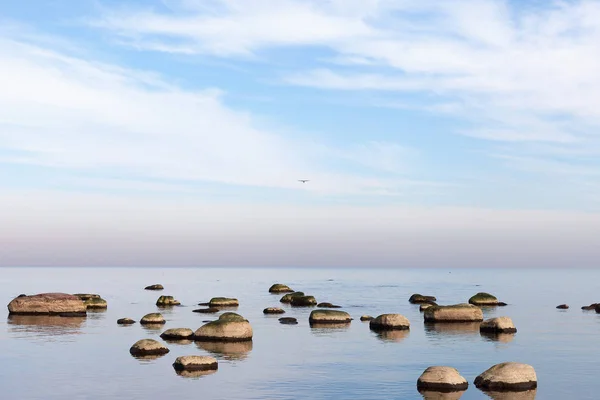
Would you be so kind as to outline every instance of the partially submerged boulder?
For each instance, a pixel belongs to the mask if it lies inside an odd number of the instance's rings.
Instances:
[[[8,305],[9,315],[50,315],[73,316],[86,316],[86,312],[87,308],[82,300],[78,297],[70,294],[60,293],[43,293],[34,295],[26,296],[21,295],[13,299]]]
[[[99,299],[102,297],[98,294],[82,293],[77,293],[73,295],[79,298],[83,301],[85,301],[91,299]]]
[[[374,319],[375,318],[369,315],[363,315],[360,317],[360,321],[366,322],[364,321],[370,321]]]
[[[555,307],[558,309],[569,309],[569,306],[566,304],[562,304]]]
[[[294,292],[294,290],[284,284],[276,283],[277,284],[273,284],[269,289],[269,293],[290,293]]]
[[[158,313],[150,313],[146,315],[140,320],[140,324],[147,325],[156,325],[165,324],[166,322],[162,314]]]
[[[213,297],[209,302],[209,306],[212,307],[237,307],[239,306],[239,302],[238,300],[234,298],[218,297]]]
[[[187,340],[192,339],[194,333],[191,329],[187,328],[171,328],[163,332],[160,336],[162,339],[169,340]]]
[[[342,308],[341,306],[332,304],[333,303],[326,302],[322,302],[317,304],[317,307],[322,308]]]
[[[410,323],[408,319],[402,315],[398,314],[383,314],[370,321],[370,329],[375,331],[392,330],[408,330],[410,327]]]
[[[285,310],[282,309],[277,307],[267,307],[269,308],[265,308],[263,311],[264,314],[281,314],[285,313]]]
[[[220,309],[213,307],[207,307],[209,308],[196,309],[191,311],[198,313],[206,313],[208,314],[212,313],[216,313],[220,311]]]
[[[290,304],[293,306],[300,307],[308,307],[317,305],[317,302],[314,296],[294,296],[296,297],[292,297]]]
[[[531,365],[514,362],[504,362],[493,366],[478,376],[473,380],[476,387],[483,390],[500,391],[523,391],[537,388],[537,378],[535,370]]]
[[[496,317],[483,321],[480,325],[480,332],[499,333],[515,333],[517,330],[514,325],[512,319],[508,317]]]
[[[459,371],[455,368],[447,366],[431,366],[426,369],[417,380],[417,388],[419,391],[423,390],[427,390],[443,392],[463,391],[468,388],[468,382],[464,377],[460,375]]]
[[[180,305],[180,302],[176,300],[173,296],[160,296],[157,300],[156,305],[160,307],[163,307],[176,306]]]
[[[117,320],[117,324],[122,325],[130,325],[135,323],[136,321],[130,318],[122,318]]]
[[[593,303],[587,306],[582,306],[581,309],[584,310],[595,310],[596,308],[600,303]]]
[[[435,302],[437,300],[435,296],[430,296],[422,295],[417,293],[410,296],[409,301],[412,304],[419,304]]]
[[[281,303],[290,304],[293,297],[301,297],[305,295],[304,292],[292,292],[294,293],[289,293],[284,295],[280,300]]]
[[[310,313],[309,319],[309,323],[312,325],[319,324],[346,323],[350,323],[352,319],[350,315],[347,312],[335,310],[315,310]]]
[[[253,332],[251,325],[248,321],[238,314],[234,313],[225,313],[220,316],[218,320],[210,322],[197,329],[194,335],[194,339],[200,341],[227,341],[231,342],[252,340]]]
[[[217,360],[213,357],[207,356],[181,356],[176,358],[175,362],[172,364],[175,370],[199,371],[214,370],[218,370],[218,364]]]
[[[433,303],[435,304],[426,303],[422,303],[421,305],[420,303],[419,311],[422,312],[428,308],[432,307],[433,306],[438,304]]]
[[[292,317],[283,317],[278,319],[281,324],[294,325],[298,324],[297,319]]]
[[[107,309],[107,301],[101,298],[90,298],[84,301],[84,305],[86,306],[86,309],[90,310]]]
[[[159,355],[165,354],[169,352],[169,349],[164,346],[159,342],[155,340],[151,339],[143,339],[136,342],[130,349],[130,354],[136,356]]]
[[[460,304],[443,306],[433,306],[424,310],[424,322],[479,322],[483,321],[483,314],[481,309],[474,305],[463,303]]]
[[[154,285],[150,285],[146,287],[145,286],[145,290],[162,290],[164,289],[163,285],[159,284],[152,284]]]
[[[488,293],[483,292],[479,292],[473,296],[468,300],[468,303],[471,304],[479,306],[492,306],[497,305],[499,304],[498,299],[494,296]]]

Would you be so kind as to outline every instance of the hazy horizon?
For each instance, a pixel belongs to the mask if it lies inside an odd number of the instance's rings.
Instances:
[[[498,267],[523,268],[593,268],[600,254],[600,112],[596,106],[600,98],[600,3],[593,1],[506,1],[326,0],[133,0],[126,5],[114,0],[58,0],[33,6],[10,1],[0,7],[0,266],[397,267],[425,268]]]

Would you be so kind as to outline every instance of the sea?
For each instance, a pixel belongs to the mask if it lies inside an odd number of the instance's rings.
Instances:
[[[88,312],[87,318],[9,317],[6,307],[0,322],[0,399],[11,399],[259,399],[549,399],[600,399],[600,347],[595,346],[600,334],[600,314],[580,308],[600,300],[600,271],[571,269],[379,269],[366,267],[353,269],[280,268],[69,268],[0,268],[0,299],[5,306],[17,295],[51,292],[100,294],[109,303],[106,311]],[[484,308],[484,317],[509,316],[517,327],[517,334],[492,337],[480,334],[478,324],[425,324],[419,306],[408,303],[412,293],[436,296],[438,304],[464,303],[477,292],[490,292],[508,306]],[[238,298],[240,305],[235,311],[250,321],[255,334],[249,343],[165,343],[158,335],[168,328],[198,328],[219,315],[194,313],[200,303],[218,296]],[[508,360],[533,365],[538,378],[538,390],[512,394],[486,393],[476,388],[472,381],[489,367]],[[314,308],[295,308],[279,303],[281,296],[267,292],[273,283],[284,283],[321,301],[339,305],[355,319],[347,327],[311,328],[307,319]],[[442,395],[418,393],[416,381],[427,367],[437,365],[456,367],[470,385],[462,394]],[[179,376],[171,364],[180,355],[212,355],[220,363],[215,373],[199,376]],[[378,334],[358,318],[365,314],[375,316],[386,313],[400,313],[411,322],[410,331]],[[130,356],[129,347],[142,338],[153,338],[164,343],[171,352],[158,358],[141,359]],[[117,318],[131,317],[137,321],[148,312],[161,312],[167,323],[153,329],[137,324],[126,326],[116,325]],[[272,306],[285,308],[284,316],[298,318],[298,325],[281,325],[278,320],[282,315],[266,316],[262,309]],[[172,295],[182,304],[165,310],[154,305],[159,295]],[[164,291],[146,291],[145,286],[160,283]],[[561,311],[555,306],[565,303],[571,308]]]

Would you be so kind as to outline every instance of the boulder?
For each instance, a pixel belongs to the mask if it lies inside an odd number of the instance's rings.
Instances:
[[[292,297],[290,304],[293,306],[300,307],[306,307],[318,305],[316,300],[315,297],[311,296],[294,296],[296,297]]]
[[[419,304],[435,302],[437,300],[435,296],[427,296],[419,294],[414,294],[410,296],[409,301],[412,304]]]
[[[581,309],[584,310],[595,310],[596,308],[600,303],[593,303],[588,306],[582,306]]]
[[[212,298],[209,302],[209,306],[212,307],[237,307],[239,306],[239,302],[236,298],[215,297],[216,298]]]
[[[192,339],[194,333],[191,329],[187,328],[172,328],[168,329],[161,334],[160,337],[165,340],[181,340]]]
[[[273,284],[269,289],[269,293],[291,293],[295,291],[286,285],[277,283],[278,284]]]
[[[86,316],[86,307],[81,299],[74,295],[62,293],[44,293],[28,296],[20,296],[13,299],[8,305],[9,315],[50,315],[73,316]]]
[[[317,307],[322,308],[341,308],[341,306],[337,305],[333,305],[332,303],[324,302],[317,304]]]
[[[407,330],[410,328],[410,324],[409,320],[405,317],[399,314],[383,314],[370,321],[370,329],[375,331],[392,330]]]
[[[218,308],[212,307],[207,307],[209,308],[197,309],[193,310],[193,312],[200,313],[216,313],[220,311]]]
[[[360,321],[366,322],[364,321],[370,321],[374,319],[375,318],[369,315],[363,315],[360,317]]]
[[[471,304],[479,306],[489,306],[498,305],[499,303],[497,298],[489,293],[480,292],[472,296],[468,301],[468,303]]]
[[[481,309],[474,305],[463,303],[460,304],[444,306],[433,306],[424,310],[424,322],[479,322],[483,321],[483,314]]]
[[[160,307],[178,306],[180,303],[179,301],[175,300],[173,296],[160,296],[157,300],[156,305]]]
[[[122,318],[117,320],[117,324],[122,325],[126,325],[135,324],[133,323],[137,322],[130,318]]]
[[[218,365],[217,361],[214,357],[206,356],[181,356],[176,358],[175,362],[173,364],[174,369],[180,371],[184,370],[189,371],[195,371],[218,370]]]
[[[165,324],[166,322],[163,316],[159,313],[150,313],[146,315],[140,320],[140,324],[149,325],[154,325]]]
[[[480,325],[480,332],[501,333],[515,333],[517,330],[514,325],[512,319],[508,317],[496,317],[483,321]]]
[[[424,390],[428,390],[444,392],[463,391],[468,388],[468,382],[464,377],[460,375],[457,369],[447,366],[431,366],[426,369],[417,380],[417,388],[419,391]]]
[[[284,295],[280,300],[281,303],[285,303],[287,304],[291,303],[292,298],[295,297],[301,297],[305,295],[304,292],[292,292],[294,293],[289,293]]]
[[[292,325],[298,324],[297,319],[292,317],[283,317],[278,319],[281,324],[285,324]]]
[[[251,325],[248,321],[238,314],[234,313],[225,313],[218,318],[218,320],[210,322],[197,329],[194,335],[194,339],[200,341],[220,341],[231,342],[252,340],[253,332]]]
[[[569,306],[566,304],[562,304],[555,307],[558,309],[569,309]]]
[[[514,362],[504,362],[493,366],[475,378],[474,383],[476,387],[483,390],[500,391],[523,391],[537,388],[537,378],[535,370],[531,365]]]
[[[350,323],[352,319],[350,315],[347,312],[334,310],[315,310],[310,313],[309,320],[310,325],[317,324],[345,323]]]
[[[154,285],[150,285],[146,287],[145,286],[145,290],[162,290],[164,289],[163,285],[159,284],[152,284]]]
[[[422,312],[428,308],[432,307],[433,306],[438,304],[423,303],[421,305],[420,303],[419,311]]]
[[[143,339],[136,342],[130,349],[130,354],[137,356],[158,355],[162,355],[168,353],[169,349],[164,346],[159,342],[155,340],[151,339]]]
[[[98,297],[99,298],[90,298],[84,301],[84,304],[88,310],[101,309],[107,309],[107,304],[106,300],[103,299]]]
[[[282,309],[277,307],[267,307],[269,308],[265,308],[263,311],[264,314],[282,314],[286,312]]]

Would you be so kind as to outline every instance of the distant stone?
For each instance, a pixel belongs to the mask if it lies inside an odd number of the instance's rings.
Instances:
[[[566,304],[562,304],[560,305],[559,305],[555,308],[560,309],[569,309],[569,306]]]
[[[501,307],[506,306],[507,306],[507,303],[503,302],[499,302],[495,305],[499,306],[503,306]]]
[[[419,294],[414,294],[410,296],[409,301],[412,304],[419,304],[435,302],[437,300],[435,296],[427,296]]]
[[[269,288],[269,292],[272,293],[291,293],[295,291],[286,285],[277,283],[278,284],[274,284]]]
[[[162,339],[169,340],[180,340],[191,339],[195,333],[191,329],[187,328],[171,328],[163,332],[160,336]]]
[[[162,290],[164,289],[163,285],[159,284],[155,284],[145,287],[145,290]]]
[[[28,296],[20,296],[13,299],[8,305],[9,315],[50,315],[73,316],[86,316],[86,307],[81,299],[73,295],[62,293],[44,293]]]
[[[180,371],[184,370],[189,371],[195,371],[218,370],[218,364],[217,360],[213,357],[207,356],[181,356],[176,358],[175,362],[173,364],[174,369]]]
[[[370,321],[370,329],[375,331],[392,330],[408,330],[410,327],[410,323],[408,319],[402,315],[398,314],[383,314]]]
[[[296,296],[291,298],[291,303],[289,303],[293,306],[302,307],[314,306],[318,304],[314,296]]]
[[[352,319],[350,315],[347,312],[334,310],[315,310],[310,313],[309,319],[309,324],[319,324],[342,323],[350,323]]]
[[[287,303],[287,304],[291,303],[292,298],[295,297],[301,297],[305,295],[304,292],[292,292],[294,293],[289,293],[284,295],[280,300],[281,303]]]
[[[210,322],[197,329],[194,335],[194,339],[200,341],[218,341],[231,342],[252,340],[253,332],[251,325],[248,321],[238,314],[234,313],[225,313],[218,318],[218,320]]]
[[[489,293],[480,292],[472,296],[467,303],[479,306],[487,306],[498,305],[499,303],[497,298]]]
[[[208,302],[201,302],[203,303],[199,303],[196,305],[203,306],[208,306],[211,304]]]
[[[155,304],[160,307],[176,306],[180,305],[180,301],[175,300],[173,296],[160,296]]]
[[[338,305],[334,305],[331,303],[326,302],[322,302],[322,303],[317,304],[317,307],[322,308],[342,308],[342,307]]]
[[[135,343],[130,349],[130,354],[137,356],[156,355],[160,355],[168,353],[169,349],[164,346],[159,342],[155,340],[151,339],[142,339]]]
[[[85,301],[91,299],[99,299],[102,297],[98,294],[81,293],[72,294],[79,298],[83,301]]]
[[[483,314],[481,309],[474,305],[463,303],[460,304],[443,306],[433,306],[424,310],[424,322],[479,322],[483,321]]]
[[[292,317],[283,317],[278,319],[281,324],[285,324],[292,325],[298,324],[297,319]]]
[[[282,314],[286,312],[282,309],[277,307],[267,307],[269,308],[265,308],[263,311],[264,314]]]
[[[537,388],[537,378],[535,370],[531,365],[514,362],[504,362],[493,366],[478,376],[473,380],[476,387],[483,390],[502,391],[523,391]]]
[[[212,307],[235,307],[239,306],[239,302],[237,299],[233,298],[219,297],[214,297],[216,298],[212,298],[209,302],[209,306]]]
[[[127,325],[134,324],[136,321],[130,318],[122,318],[117,320],[117,324],[122,325]]]
[[[483,321],[480,325],[480,332],[501,333],[513,333],[518,332],[514,325],[512,319],[508,317],[496,317]]]
[[[155,324],[156,325],[161,324],[165,324],[166,322],[163,316],[159,313],[150,313],[146,315],[140,320],[140,324],[149,325]]]
[[[431,366],[426,369],[417,380],[417,390],[427,390],[444,392],[461,391],[468,389],[468,382],[464,377],[460,375],[459,371],[455,368],[447,366]]]
[[[595,310],[596,308],[600,303],[593,303],[588,306],[582,306],[581,309],[584,310]]]
[[[207,307],[209,308],[197,309],[193,310],[193,312],[200,313],[205,313],[209,314],[212,313],[216,313],[220,311],[218,308],[212,307]]]
[[[360,321],[366,322],[364,321],[370,321],[374,319],[375,318],[369,315],[363,315],[360,317]]]

